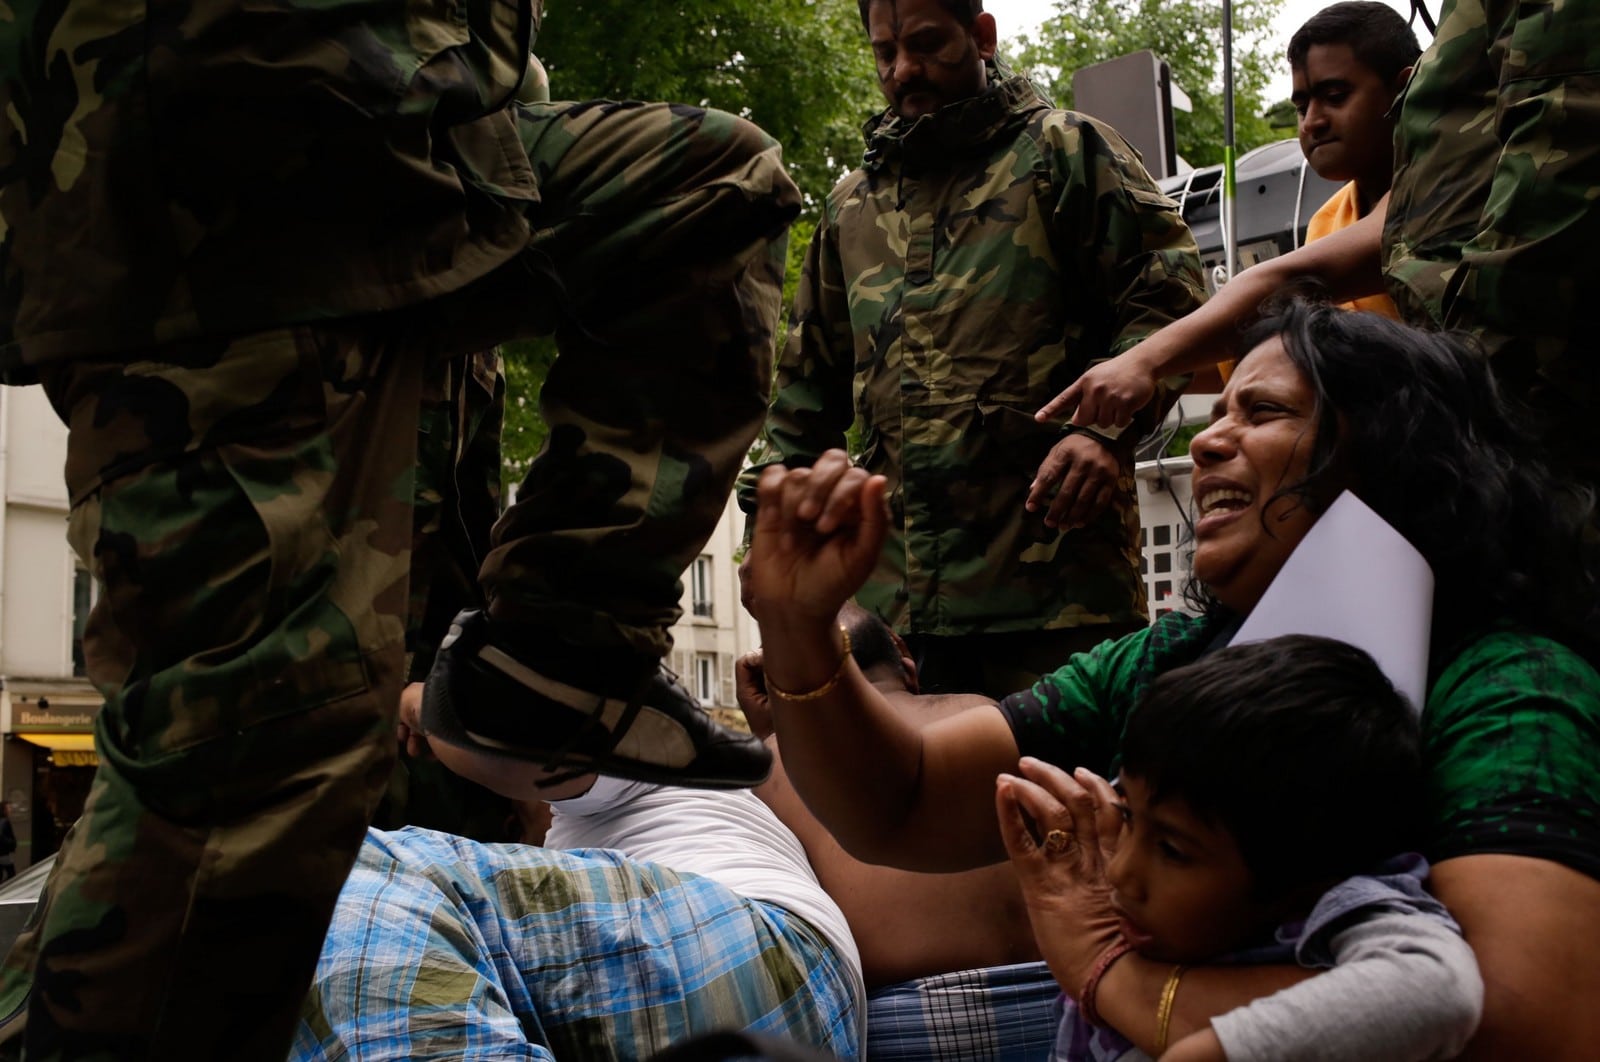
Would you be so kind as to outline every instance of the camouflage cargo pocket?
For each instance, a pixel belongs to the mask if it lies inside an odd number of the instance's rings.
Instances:
[[[73,500],[68,539],[102,586],[84,637],[90,677],[108,700],[104,732],[135,759],[160,756],[362,691],[369,685],[363,658],[395,639],[398,625],[375,620],[371,603],[405,563],[409,541],[386,557],[375,511],[398,488],[385,477],[354,476],[360,486],[353,494],[329,429],[344,409],[370,400],[371,368],[359,345],[302,331],[261,334],[203,352],[191,346],[172,358],[119,365],[49,368],[45,386],[69,421],[68,485]],[[408,471],[412,456],[388,458]]]

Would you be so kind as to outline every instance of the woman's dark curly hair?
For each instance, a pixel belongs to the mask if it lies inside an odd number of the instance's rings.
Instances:
[[[1280,489],[1279,495],[1295,496],[1315,512],[1325,508],[1339,485],[1346,485],[1425,556],[1435,574],[1434,639],[1436,649],[1446,650],[1490,624],[1506,620],[1554,637],[1594,658],[1600,655],[1600,549],[1594,493],[1554,474],[1525,424],[1525,414],[1500,393],[1486,358],[1464,335],[1421,331],[1369,313],[1354,313],[1301,297],[1268,306],[1266,315],[1246,332],[1242,349],[1249,351],[1276,336],[1315,395],[1316,434],[1305,479]]]

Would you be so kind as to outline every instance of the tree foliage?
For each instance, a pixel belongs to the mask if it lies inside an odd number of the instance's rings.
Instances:
[[[668,100],[710,106],[749,118],[783,143],[786,166],[811,201],[818,199],[858,160],[862,147],[860,126],[865,117],[882,105],[854,0],[547,0],[545,17],[535,49],[549,71],[554,98]]]
[[[538,408],[540,391],[556,356],[555,342],[547,336],[502,344],[502,351],[506,380],[505,414],[502,429],[502,480],[511,484],[520,482],[532,460],[544,443],[549,430]]]
[[[785,303],[786,307],[819,203],[839,177],[858,162],[862,150],[861,123],[882,105],[855,0],[545,0],[545,17],[534,49],[550,74],[552,98],[669,100],[709,106],[749,118],[783,144],[785,165],[805,195],[810,213],[792,231]],[[548,338],[506,344],[508,395],[503,444],[507,479],[517,480],[544,441],[545,430],[536,399],[555,352]]]
[[[1071,78],[1076,69],[1148,48],[1169,64],[1173,80],[1192,101],[1192,112],[1176,112],[1174,120],[1178,153],[1196,168],[1223,161],[1224,132],[1222,94],[1222,10],[1219,0],[1056,0],[1056,14],[1044,22],[1036,36],[1021,36],[1012,46],[1021,67],[1037,80],[1060,106],[1072,107]],[[1236,0],[1232,9],[1236,151],[1240,152],[1282,138],[1264,116],[1269,106],[1263,97],[1274,72],[1286,61],[1271,45],[1271,24],[1284,0]]]

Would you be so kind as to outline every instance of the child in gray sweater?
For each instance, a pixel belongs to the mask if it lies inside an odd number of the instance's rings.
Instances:
[[[1002,827],[1034,913],[1051,908],[1049,891],[1096,873],[1074,850],[1078,839],[1051,830],[1037,846],[1021,843],[1022,811],[1044,822],[1047,808],[1066,802],[1081,786],[1124,820],[1115,852],[1098,872],[1120,925],[1117,938],[1103,953],[1088,984],[1069,984],[1054,1058],[1068,1062],[1102,1062],[1147,1058],[1115,1030],[1092,1023],[1095,984],[1125,951],[1174,965],[1166,996],[1176,998],[1185,966],[1209,962],[1293,963],[1327,972],[1227,1013],[1174,1044],[1160,1057],[1172,1060],[1416,1060],[1451,1057],[1464,1048],[1481,1015],[1483,987],[1476,963],[1450,914],[1423,888],[1428,868],[1420,856],[1406,855],[1423,795],[1416,713],[1361,650],[1328,639],[1293,636],[1220,650],[1158,678],[1125,727],[1116,794],[1087,772],[1072,776],[1036,761],[1025,761],[1010,814],[1002,798]],[[1047,961],[1075,930],[1035,916],[1035,930]]]

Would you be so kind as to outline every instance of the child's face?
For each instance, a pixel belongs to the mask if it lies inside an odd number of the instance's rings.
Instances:
[[[1108,870],[1114,904],[1122,918],[1121,932],[1135,950],[1149,959],[1188,964],[1208,960],[1244,945],[1277,922],[1275,910],[1254,898],[1253,879],[1231,834],[1202,820],[1181,800],[1173,797],[1151,805],[1147,788],[1139,777],[1124,774],[1120,782],[1126,827]]]
[[[1323,178],[1337,182],[1359,181],[1387,189],[1391,175],[1393,128],[1387,114],[1401,85],[1387,85],[1379,74],[1358,60],[1347,44],[1320,44],[1309,47],[1303,63],[1292,70],[1292,100],[1298,116],[1298,135],[1302,150],[1312,169]]]

